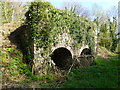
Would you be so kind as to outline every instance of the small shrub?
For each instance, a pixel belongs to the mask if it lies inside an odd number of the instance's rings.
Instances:
[[[13,75],[18,75],[19,73],[19,71],[10,71],[10,74]]]

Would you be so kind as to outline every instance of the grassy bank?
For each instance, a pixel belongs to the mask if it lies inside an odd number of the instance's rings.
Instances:
[[[25,81],[24,84],[30,83],[29,84],[31,88],[32,85],[32,87],[41,88],[120,88],[119,85],[120,82],[118,78],[120,77],[119,75],[120,67],[119,68],[120,59],[119,61],[120,55],[116,55],[118,56],[111,57],[108,59],[104,59],[100,57],[99,57],[95,59],[96,65],[84,68],[80,68],[72,70],[69,74],[64,76],[60,76],[54,77],[54,75],[52,76],[48,75],[44,77],[43,75],[42,77],[38,76],[39,77],[33,76],[31,78],[29,83],[29,81],[26,83]],[[23,85],[23,82],[22,83]]]
[[[120,82],[117,80],[119,80],[118,78],[118,74],[119,76],[118,72],[120,69],[119,65],[120,59],[119,61],[120,57],[120,54],[119,56],[115,56],[108,59],[104,59],[99,57],[97,59],[96,57],[95,63],[96,61],[96,65],[88,67],[83,69],[79,69],[73,70],[73,71],[69,73],[68,77],[68,81],[67,81],[61,85],[59,85],[63,88],[119,88],[119,85],[118,85]]]

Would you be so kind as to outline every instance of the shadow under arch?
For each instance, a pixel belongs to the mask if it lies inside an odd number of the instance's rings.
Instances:
[[[91,49],[87,48],[84,48],[81,53],[80,55],[92,55]]]
[[[60,48],[55,49],[52,54],[51,57],[51,58],[54,62],[56,66],[60,68],[61,70],[65,70],[69,69],[72,64],[72,54],[71,53],[67,48],[63,47],[58,47]]]
[[[81,53],[79,58],[83,66],[91,66],[96,64],[94,60],[95,58],[93,54],[92,55],[92,50],[88,48],[84,48]]]

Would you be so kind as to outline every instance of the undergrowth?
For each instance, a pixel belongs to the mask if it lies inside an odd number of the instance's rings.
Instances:
[[[13,86],[8,86],[10,83],[11,85],[14,84],[18,84],[23,85],[28,88],[35,87],[39,87],[37,88],[44,87],[55,87],[57,85],[56,82],[60,77],[61,79],[61,75],[55,75],[51,73],[46,74],[42,76],[38,76],[33,74],[30,69],[30,66],[27,64],[22,62],[24,62],[23,60],[23,56],[22,52],[18,50],[11,47],[12,48],[6,48],[6,51],[4,53],[0,53],[1,55],[0,57],[2,61],[2,67],[1,65],[2,69],[1,67],[2,73],[2,80],[3,88],[17,88],[13,85]],[[22,88],[20,85],[19,88]]]

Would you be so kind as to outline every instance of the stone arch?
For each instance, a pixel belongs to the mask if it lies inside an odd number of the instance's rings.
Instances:
[[[61,69],[66,70],[64,69],[69,69],[72,64],[72,56],[71,51],[64,47],[60,47],[56,49],[55,49],[52,54],[51,57],[52,60],[54,61],[55,65]]]
[[[92,60],[94,60],[94,56],[92,54],[92,50],[90,48],[86,47],[82,48],[81,52],[79,56],[80,56],[79,59],[81,63],[83,66],[87,66],[94,65],[96,63]]]
[[[81,53],[80,55],[91,55],[92,53],[91,54],[91,49],[87,48],[84,48]]]
[[[89,49],[89,46],[88,45],[84,45],[80,48],[78,56],[81,55],[82,51],[85,49]]]

